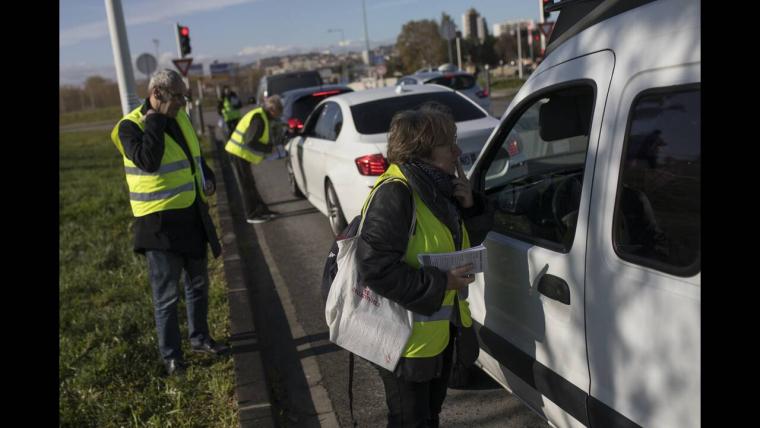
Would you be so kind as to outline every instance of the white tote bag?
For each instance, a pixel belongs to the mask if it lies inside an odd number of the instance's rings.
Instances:
[[[394,370],[412,332],[413,314],[398,304],[378,294],[359,283],[356,259],[356,250],[364,221],[363,219],[355,236],[338,241],[337,267],[338,271],[331,285],[327,299],[325,313],[331,341],[341,347],[390,371]],[[416,221],[414,206],[410,237]]]

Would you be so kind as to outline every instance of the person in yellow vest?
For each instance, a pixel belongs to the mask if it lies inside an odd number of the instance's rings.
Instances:
[[[237,94],[225,85],[223,88],[222,96],[217,106],[218,113],[222,118],[227,127],[226,135],[227,139],[235,129],[242,115],[241,111],[242,103]]]
[[[273,146],[272,123],[281,116],[283,108],[280,96],[274,95],[266,98],[262,107],[255,108],[244,115],[231,135],[225,146],[225,150],[230,154],[230,160],[242,200],[246,221],[251,224],[264,223],[279,214],[269,209],[257,189],[250,165],[257,165],[272,152]]]
[[[454,358],[465,360],[470,366],[477,357],[478,347],[466,298],[468,287],[474,280],[470,264],[447,271],[419,264],[417,254],[451,252],[471,247],[470,237],[465,223],[487,215],[485,198],[474,194],[458,160],[462,152],[456,145],[456,125],[450,113],[440,108],[424,108],[398,113],[393,118],[389,130],[387,154],[390,166],[373,187],[374,197],[363,213],[365,220],[357,248],[359,278],[374,291],[413,312],[413,330],[394,373],[376,365],[384,385],[388,412],[387,427],[439,427],[439,416],[446,393]],[[416,224],[410,237],[412,210],[416,211]],[[378,185],[391,177],[400,179]],[[460,343],[462,337],[470,338]]]
[[[185,109],[187,89],[180,75],[172,70],[162,70],[152,75],[148,87],[148,97],[143,104],[122,118],[113,129],[110,137],[122,155],[134,221],[134,251],[146,257],[153,300],[159,351],[169,375],[185,369],[177,312],[181,276],[184,270],[184,289],[189,327],[188,331],[192,350],[217,355],[225,354],[228,348],[210,337],[207,320],[209,279],[207,269],[207,243],[211,248],[213,256],[219,257],[221,250],[213,223],[208,213],[207,197],[215,192],[215,176],[202,157],[199,141]]]

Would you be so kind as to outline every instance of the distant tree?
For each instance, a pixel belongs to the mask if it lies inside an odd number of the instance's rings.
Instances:
[[[503,33],[495,40],[494,49],[496,55],[499,60],[504,60],[505,64],[513,60],[516,60],[517,56],[517,42],[516,37],[505,32]]]
[[[436,67],[444,61],[444,56],[445,42],[439,32],[439,26],[434,20],[421,20],[419,21],[408,21],[403,27],[397,39],[396,45],[403,68],[403,73],[407,74],[426,66],[432,66]]]

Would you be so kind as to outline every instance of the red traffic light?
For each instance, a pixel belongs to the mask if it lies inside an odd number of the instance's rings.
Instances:
[[[189,36],[189,28],[185,26],[181,27],[180,28],[180,33],[181,35],[186,37]]]

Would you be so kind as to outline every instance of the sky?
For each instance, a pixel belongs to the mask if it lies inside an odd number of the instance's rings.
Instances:
[[[361,0],[121,0],[132,63],[143,53],[157,54],[154,39],[158,41],[159,67],[172,67],[171,60],[178,57],[175,27],[177,22],[189,27],[193,62],[207,64],[216,60],[223,62],[229,61],[247,64],[261,57],[318,51],[364,50],[364,30]],[[489,33],[493,33],[493,24],[520,19],[538,20],[540,0],[366,0],[367,28],[371,47],[393,44],[405,23],[412,20],[431,19],[440,22],[442,12],[449,14],[461,31],[463,13],[472,6],[485,18]],[[115,70],[104,0],[61,0],[59,4],[59,83],[80,85],[89,76],[98,75],[115,80]],[[140,72],[135,70],[135,78],[145,78]],[[343,39],[345,46],[338,46]]]

